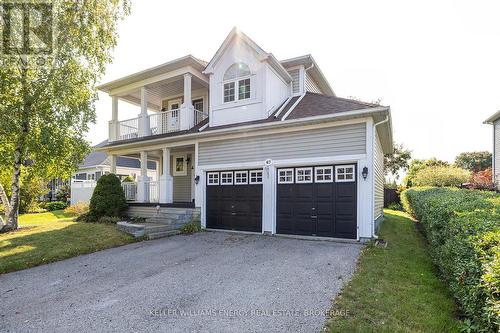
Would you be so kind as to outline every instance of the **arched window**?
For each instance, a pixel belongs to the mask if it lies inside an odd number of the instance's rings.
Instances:
[[[244,63],[239,62],[232,65],[227,69],[224,75],[224,81],[223,90],[224,102],[231,102],[237,100],[241,100],[250,98],[250,80],[251,72],[248,66]],[[238,92],[236,95],[236,85],[238,88]]]

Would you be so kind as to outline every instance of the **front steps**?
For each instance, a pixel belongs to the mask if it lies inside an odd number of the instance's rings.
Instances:
[[[141,206],[135,205],[129,207],[126,213],[128,217],[137,217],[144,218],[146,222],[119,222],[117,227],[121,230],[133,235],[136,237],[141,237],[145,236],[148,239],[154,239],[171,236],[179,233],[179,228],[188,223],[195,222],[200,223],[200,208],[186,208],[151,206]]]

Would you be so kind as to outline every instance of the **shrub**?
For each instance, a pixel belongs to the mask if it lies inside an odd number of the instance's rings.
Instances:
[[[492,169],[488,167],[488,169],[474,173],[472,175],[470,182],[470,187],[476,189],[493,190],[494,188],[492,173]]]
[[[61,210],[67,208],[67,202],[55,201],[53,202],[47,202],[44,204],[44,208],[48,211]]]
[[[79,202],[74,205],[72,205],[68,207],[64,210],[65,213],[74,216],[79,216],[88,212],[89,208],[89,204],[83,202]]]
[[[391,210],[402,211],[403,209],[402,205],[400,204],[402,203],[392,202],[394,203],[390,203],[387,208]]]
[[[88,216],[89,218],[97,221],[100,218],[104,216],[123,216],[124,211],[128,208],[119,177],[113,174],[109,174],[100,177],[94,190],[91,200],[90,200]]]
[[[190,222],[190,223],[184,225],[179,229],[182,234],[189,234],[196,233],[201,231],[201,227],[199,223],[194,222]]]
[[[474,327],[474,331],[483,332],[498,332],[500,325],[500,195],[490,192],[474,190],[443,188],[426,188],[413,188],[402,192],[402,202],[405,209],[421,222],[430,246],[430,253],[442,276],[463,312],[470,327]]]
[[[123,219],[119,218],[121,217],[114,217],[104,216],[100,218],[99,217],[98,223],[109,224],[115,224]]]
[[[70,189],[69,185],[64,185],[59,189],[57,190],[55,196],[57,201],[67,202],[70,195]]]
[[[454,186],[459,186],[462,184],[467,182],[470,178],[470,173],[466,170],[455,167],[449,166],[434,166],[419,170],[416,174],[412,184],[415,186],[435,186],[439,187]]]

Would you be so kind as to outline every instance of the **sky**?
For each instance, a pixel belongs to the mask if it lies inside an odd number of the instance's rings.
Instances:
[[[341,97],[354,97],[368,102],[381,99],[383,105],[390,105],[395,141],[412,150],[414,158],[437,158],[452,161],[458,153],[466,151],[492,150],[492,128],[482,122],[500,108],[500,1],[380,1],[249,1],[240,3],[233,1],[182,1],[132,0],[132,12],[119,26],[119,41],[115,49],[113,63],[108,65],[102,83],[190,54],[207,61],[211,59],[231,29],[236,26],[266,51],[273,53],[279,60],[309,54],[313,56],[337,95]],[[108,122],[111,118],[111,100],[107,94],[99,92],[99,100],[96,105],[97,121],[86,136],[93,145],[107,139]],[[119,103],[119,119],[135,118],[139,112],[138,107]]]

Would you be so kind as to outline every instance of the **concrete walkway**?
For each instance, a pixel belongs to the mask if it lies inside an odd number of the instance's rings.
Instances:
[[[133,244],[0,276],[0,332],[319,332],[326,319],[323,313],[330,308],[332,299],[352,275],[361,246],[356,244],[301,240],[255,235],[245,235],[216,232],[205,232],[189,236],[178,236]]]

